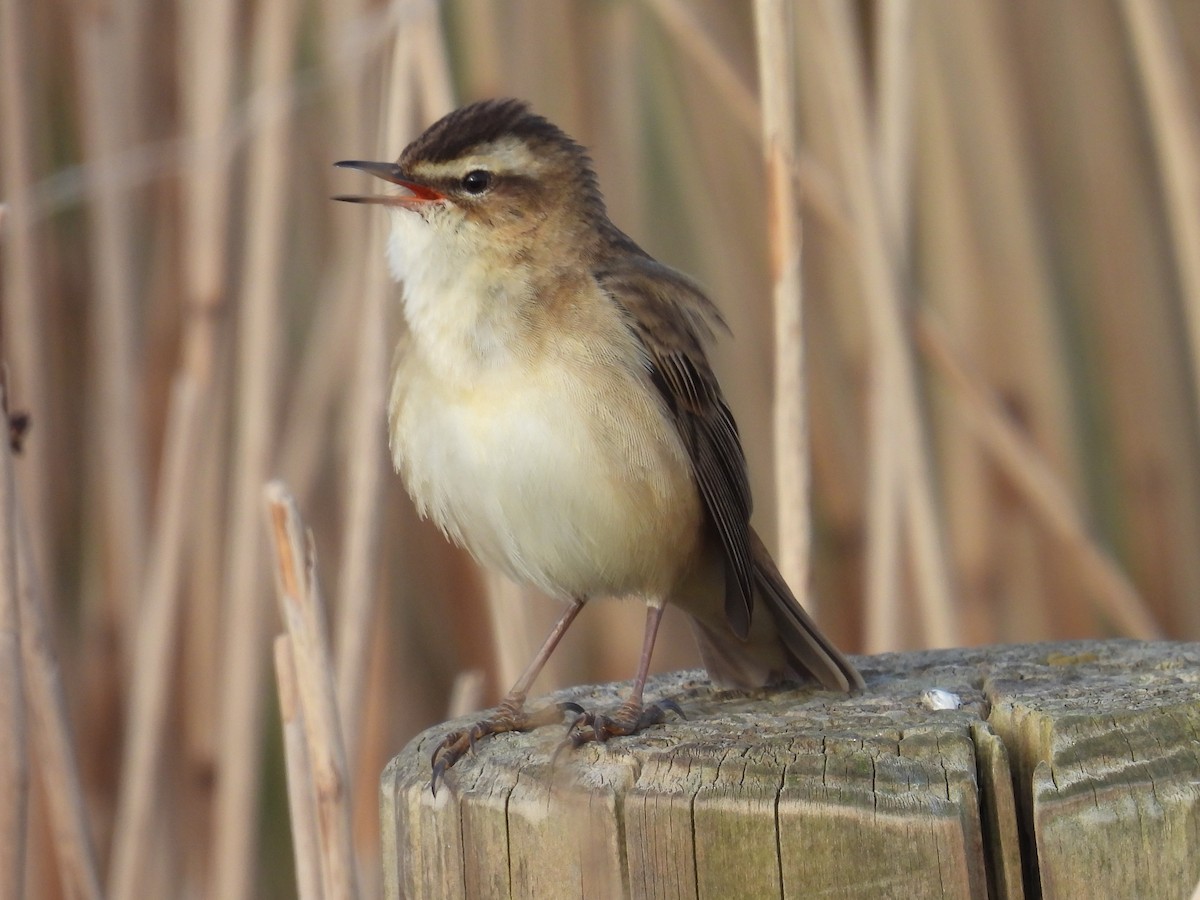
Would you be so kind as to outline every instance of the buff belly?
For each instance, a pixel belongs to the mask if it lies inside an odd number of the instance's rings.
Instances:
[[[619,371],[566,374],[561,366],[492,372],[468,386],[447,384],[412,354],[398,363],[393,390],[390,428],[393,457],[419,510],[483,564],[560,598],[634,594],[665,599],[690,563],[697,545],[700,517],[699,500],[684,448],[648,386]]]

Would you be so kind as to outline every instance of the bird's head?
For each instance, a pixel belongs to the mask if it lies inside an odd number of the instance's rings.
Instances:
[[[591,162],[583,148],[546,119],[531,112],[526,103],[511,99],[482,101],[458,109],[436,122],[405,149],[396,163],[343,161],[335,165],[367,172],[399,188],[379,195],[336,197],[349,202],[381,204],[396,212],[392,231],[412,236],[418,231],[450,252],[470,252],[487,248],[526,258],[551,244],[559,251],[579,250],[607,219]]]

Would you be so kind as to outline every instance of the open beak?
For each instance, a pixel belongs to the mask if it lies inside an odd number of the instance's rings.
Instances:
[[[401,177],[401,171],[398,165],[393,163],[358,161],[348,160],[335,163],[338,167],[360,170],[366,172],[403,189],[403,193],[380,195],[358,196],[337,196],[331,199],[348,202],[375,204],[416,208],[424,204],[445,199],[445,195],[427,186]]]

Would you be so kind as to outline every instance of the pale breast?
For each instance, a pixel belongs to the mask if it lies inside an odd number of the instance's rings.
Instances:
[[[687,455],[652,388],[640,376],[629,353],[567,340],[536,360],[480,371],[467,383],[435,371],[416,346],[400,353],[396,363],[389,419],[394,460],[420,510],[483,563],[555,596],[566,597],[637,593],[662,596],[668,593],[695,552],[701,510]]]

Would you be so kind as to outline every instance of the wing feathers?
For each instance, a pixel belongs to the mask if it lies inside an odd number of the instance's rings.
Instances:
[[[689,453],[701,497],[724,552],[726,563],[725,616],[733,632],[743,638],[748,634],[753,602],[754,574],[749,522],[752,506],[746,464],[735,421],[723,397],[704,350],[703,341],[712,337],[714,326],[723,326],[715,307],[691,281],[646,256],[622,259],[619,269],[597,271],[597,280],[629,317],[630,327],[644,348],[651,381],[661,393]]]

